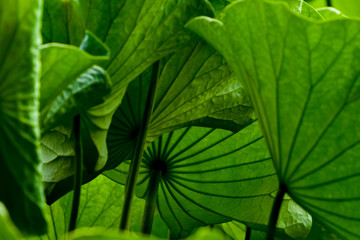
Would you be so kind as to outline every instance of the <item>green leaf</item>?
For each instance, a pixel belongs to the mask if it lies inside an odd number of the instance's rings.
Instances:
[[[105,71],[99,67],[95,66],[90,68],[84,73],[76,79],[76,81],[63,90],[53,101],[48,110],[43,118],[43,127],[42,131],[46,132],[52,128],[71,119],[76,115],[84,112],[84,109],[88,109],[93,106],[101,103],[106,95],[110,93],[111,85],[110,81]]]
[[[90,227],[95,228],[100,227],[107,229],[117,228],[120,220],[120,217],[123,200],[124,187],[116,183],[102,175],[100,175],[89,183],[82,186],[81,192],[79,212],[77,223],[77,228]],[[72,199],[72,191],[62,197],[50,206],[48,208],[49,219],[51,219],[47,235],[35,238],[31,238],[31,240],[40,239],[44,239],[53,240],[57,239],[62,240],[66,238],[70,216]],[[144,207],[145,201],[136,198],[134,202],[133,211],[131,222],[131,230],[133,230],[137,223],[141,222],[142,214]]]
[[[47,230],[43,211],[44,199],[39,168],[40,161],[39,157],[40,133],[38,114],[39,103],[40,41],[41,43],[40,28],[41,11],[42,5],[40,0],[16,0],[12,1],[0,1],[0,137],[0,200],[6,205],[15,224],[23,233],[30,234],[43,233]]]
[[[300,13],[302,12],[303,0],[272,0],[275,2],[279,1],[282,2],[286,2],[290,8],[291,9],[295,12]]]
[[[320,240],[341,240],[341,238],[340,238],[323,226],[316,221],[314,221],[312,225],[312,226],[311,230],[309,234],[305,239],[306,240],[311,240],[315,239]]]
[[[253,123],[236,134],[226,130],[196,127],[183,128],[170,133],[163,134],[159,139],[151,144],[144,153],[143,163],[140,171],[137,189],[137,196],[144,198],[147,192],[150,175],[157,171],[162,170],[162,177],[158,192],[157,207],[163,219],[170,229],[173,237],[185,237],[195,228],[200,226],[228,221],[232,219],[249,223],[265,225],[268,220],[273,200],[271,193],[277,190],[278,182],[264,141],[257,123]],[[114,180],[124,184],[129,162],[125,162],[115,170],[103,173]]]
[[[149,131],[147,141],[152,143],[160,134],[190,125],[194,125],[225,128],[237,131],[252,122],[253,111],[242,85],[236,79],[221,55],[213,50],[208,44],[198,43],[184,49],[163,60],[156,91],[155,104],[152,121]],[[123,161],[128,159],[134,149],[145,106],[151,75],[150,68],[129,85],[125,98],[115,114],[109,131],[107,143],[109,151],[109,157],[105,167],[96,173],[88,175],[85,181],[89,181],[102,171],[114,168]],[[64,175],[60,176],[60,170],[56,171],[58,177],[46,178],[46,181],[56,182],[72,175],[73,173],[70,162],[66,164],[62,160],[56,166],[64,169]],[[69,181],[61,183],[64,189],[71,189],[72,183]],[[49,153],[52,157],[54,151],[59,157],[64,155],[53,148]],[[69,152],[66,156],[73,158],[74,152]],[[48,194],[48,199],[57,199]],[[48,148],[49,143],[44,143]],[[92,138],[99,140],[100,138]]]
[[[47,44],[42,50],[43,55],[42,59],[44,67],[41,81],[42,85],[41,112],[41,119],[43,135],[41,148],[42,152],[42,163],[43,181],[48,182],[57,182],[74,174],[73,167],[73,163],[75,155],[72,136],[72,119],[76,114],[81,114],[83,141],[83,146],[89,150],[84,152],[84,166],[89,172],[93,172],[95,167],[105,163],[107,154],[105,138],[98,138],[99,132],[103,132],[103,128],[96,126],[97,122],[91,118],[91,112],[85,112],[91,107],[104,101],[104,96],[110,93],[110,81],[105,71],[99,67],[93,65],[107,60],[109,53],[107,47],[102,44],[100,40],[88,32],[79,49],[73,46],[61,44]],[[50,194],[53,184],[48,184],[46,189],[47,195]],[[56,126],[56,129],[49,130]],[[62,146],[66,148],[58,148]]]
[[[100,0],[88,1],[90,0],[74,1],[50,0],[45,5],[44,26],[46,21],[48,27],[44,27],[43,34],[48,41],[55,41],[74,44],[71,40],[81,33],[84,34],[84,29],[88,29],[93,32],[102,39],[111,50],[112,54],[110,63],[106,64],[106,68],[110,75],[113,83],[113,94],[104,105],[106,105],[114,110],[120,104],[121,100],[118,96],[131,80],[132,80],[157,60],[187,45],[192,38],[192,34],[185,30],[183,26],[187,21],[196,16],[203,15],[213,15],[210,5],[206,2],[202,0],[190,1],[191,0],[174,1],[167,0],[154,2],[149,0],[142,0],[133,5],[133,0],[127,0],[105,1]],[[111,104],[115,97],[117,104]],[[53,22],[50,26],[47,22]],[[74,41],[75,45],[80,41]]]
[[[132,232],[128,233],[124,232],[120,232],[115,230],[108,231],[110,230],[105,231],[105,229],[99,228],[83,228],[75,231],[70,237],[65,239],[72,240],[129,240],[127,239],[136,240],[161,240],[161,239],[154,236],[144,236],[138,235]]]
[[[74,84],[83,73],[94,65],[108,60],[108,52],[105,46],[95,40],[88,34],[82,43],[83,50],[69,45],[59,44],[55,43],[43,45],[41,52],[42,65],[41,82],[40,115],[40,121],[45,131],[49,129],[49,126],[47,126],[49,119],[56,123],[56,119],[50,119],[53,111],[51,108],[56,108],[58,104],[62,102],[61,98],[68,96],[71,91],[70,85]],[[96,71],[99,73],[94,75],[102,75],[102,78],[89,78],[86,74],[81,80],[81,78],[77,81],[81,82],[83,78],[92,79],[106,79],[105,74],[98,68]],[[100,49],[96,52],[93,52],[97,55],[91,55],[85,51],[93,48]],[[108,80],[107,81],[106,85],[109,85]],[[99,51],[102,55],[97,54]],[[93,72],[94,70],[88,70]]]
[[[222,14],[221,14],[223,9],[228,5],[230,1],[226,0],[210,0],[209,2],[211,3],[215,11],[216,18],[220,18]]]
[[[1,235],[2,239],[11,240],[17,240],[19,239],[21,235],[16,227],[11,220],[11,219],[6,208],[2,202],[0,202],[0,237]]]
[[[354,17],[359,18],[360,16],[360,6],[358,1],[356,0],[345,0],[347,1],[341,0],[331,0],[332,6],[333,7],[347,16],[354,18]],[[322,0],[314,0],[316,1],[311,1],[310,4],[316,8],[320,8],[327,7],[327,5],[326,1]]]
[[[324,8],[321,8],[317,10],[322,17],[327,20],[334,20],[346,18],[348,17],[346,16],[338,10],[334,8],[328,7]]]
[[[360,190],[359,181],[360,165],[358,160],[360,135],[359,130],[360,123],[357,114],[359,108],[360,84],[359,80],[360,70],[360,22],[351,20],[338,20],[320,24],[310,22],[291,13],[281,5],[273,5],[256,0],[240,2],[229,7],[222,22],[204,17],[192,21],[188,26],[209,41],[224,54],[229,63],[248,88],[281,182],[285,185],[290,196],[313,216],[317,220],[334,231],[349,239],[360,238],[359,214],[355,210],[360,202]],[[255,19],[251,16],[262,16]]]
[[[147,143],[153,142],[161,134],[186,126],[193,125],[224,128],[237,131],[251,123],[253,111],[242,85],[236,78],[221,55],[213,50],[208,44],[199,43],[176,53],[162,62],[157,87],[155,91],[155,103],[150,126],[147,137]],[[123,102],[115,113],[108,136],[109,159],[105,169],[112,169],[129,158],[135,146],[135,142],[141,122],[146,100],[151,74],[150,68],[129,86]]]
[[[78,0],[45,0],[44,2],[42,35],[44,43],[56,42],[66,44],[70,44],[75,46],[79,46],[83,40],[85,33],[86,26],[85,26],[83,18],[81,14],[81,10],[78,5]],[[91,4],[92,0],[85,0]]]
[[[277,226],[276,236],[281,239],[302,239],[306,237],[312,229],[312,219],[310,215],[306,212],[290,198],[287,195],[282,204],[278,221]],[[243,239],[245,236],[247,226],[235,221],[231,222],[225,223],[217,226],[233,239]],[[251,229],[251,236],[257,231],[262,231],[264,234],[263,240],[269,227],[265,226],[254,226],[251,224],[247,224]],[[244,236],[239,238],[238,236]]]
[[[312,6],[305,2],[304,2],[302,6],[302,8],[301,15],[305,16],[311,19],[319,21],[324,21],[324,16],[321,15],[318,10],[314,9]]]
[[[196,233],[188,238],[186,239],[189,240],[227,240],[222,233],[222,232],[217,229],[205,228],[200,228],[200,229],[196,231]]]
[[[193,43],[195,39],[194,34],[184,29],[184,24],[193,17],[201,15],[213,15],[210,4],[203,0],[165,0],[161,1],[141,0],[134,4],[133,0],[123,0],[109,1],[95,0],[91,1],[87,0],[76,1],[48,0],[45,4],[45,12],[43,36],[49,41],[55,41],[79,45],[80,35],[84,37],[84,29],[88,29],[100,38],[111,50],[111,58],[109,63],[102,65],[108,72],[112,82],[112,92],[106,99],[104,103],[90,109],[87,113],[85,118],[89,131],[90,136],[99,150],[100,158],[94,169],[99,170],[105,165],[107,156],[106,139],[107,131],[116,108],[120,105],[128,84],[152,64],[167,55]]]

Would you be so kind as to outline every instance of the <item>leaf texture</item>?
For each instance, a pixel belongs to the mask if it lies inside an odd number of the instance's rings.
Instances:
[[[230,130],[237,131],[251,123],[253,110],[241,83],[236,78],[223,58],[208,45],[203,43],[198,43],[174,54],[161,62],[161,68],[155,93],[155,100],[153,113],[146,141],[150,144],[162,134],[186,126],[192,125],[225,128]],[[141,75],[137,80],[130,84],[124,98],[123,102],[115,113],[108,135],[109,161],[105,169],[112,169],[128,158],[132,152],[142,120],[151,74],[150,69]]]
[[[99,146],[100,158],[94,169],[99,170],[105,166],[107,158],[106,135],[113,115],[116,109],[120,104],[125,93],[127,85],[153,63],[173,52],[194,42],[194,34],[184,29],[184,24],[193,17],[201,15],[213,16],[212,7],[204,0],[163,0],[154,2],[150,0],[140,0],[135,2],[131,0],[117,0],[113,1],[91,0],[71,1],[49,0],[45,2],[43,35],[47,42],[56,42],[79,45],[85,33],[85,29],[88,29],[100,38],[109,48],[111,52],[110,62],[101,65],[108,71],[112,84],[112,93],[106,98],[105,102],[90,109],[86,114],[86,125],[94,145]]]
[[[0,199],[9,210],[10,215],[16,226],[25,233],[30,234],[44,233],[46,229],[46,223],[43,211],[43,203],[44,199],[39,168],[40,160],[39,148],[40,140],[39,115],[38,116],[39,100],[40,44],[41,40],[40,31],[41,7],[41,1],[35,0],[16,0],[12,1],[0,1],[0,137]]]
[[[268,3],[256,0],[239,2],[228,8],[222,22],[208,18],[199,18],[190,22],[189,27],[211,42],[227,59],[229,63],[248,88],[258,116],[280,180],[285,184],[291,197],[309,212],[314,218],[341,235],[349,239],[356,239],[360,237],[359,221],[360,216],[356,210],[360,202],[359,180],[360,166],[358,159],[360,149],[359,120],[357,113],[359,108],[360,84],[360,57],[359,53],[360,41],[360,22],[352,20],[341,20],[319,23],[310,22],[290,12],[282,5]],[[253,18],[256,14],[260,18]]]
[[[91,182],[82,186],[77,224],[78,229],[91,227],[92,229],[103,228],[101,233],[111,229],[117,228],[120,218],[123,199],[124,187],[112,181],[104,176],[100,175]],[[27,240],[38,240],[42,239],[53,240],[63,240],[68,239],[68,225],[70,217],[72,198],[72,191],[58,200],[50,206],[47,207],[50,222],[50,226],[46,235],[31,238]],[[143,200],[136,198],[133,211],[134,213],[131,220],[131,228],[141,220],[145,202]]]
[[[278,183],[276,175],[264,141],[257,123],[253,123],[236,134],[226,130],[196,127],[188,127],[164,134],[147,148],[144,154],[142,168],[139,175],[137,190],[137,195],[142,198],[146,196],[150,176],[156,171],[161,171],[162,175],[158,192],[157,207],[162,217],[170,229],[173,237],[185,237],[195,228],[199,226],[223,222],[233,219],[256,224],[267,224],[273,200],[271,193],[277,190]],[[114,180],[123,183],[125,179],[129,162],[125,162],[114,171],[105,174]]]

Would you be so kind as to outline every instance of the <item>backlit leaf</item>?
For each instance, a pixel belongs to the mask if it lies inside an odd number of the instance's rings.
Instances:
[[[192,21],[189,26],[214,45],[227,59],[229,63],[248,88],[258,116],[280,180],[285,185],[290,196],[303,207],[318,221],[348,239],[356,239],[360,237],[360,220],[358,212],[354,211],[360,203],[360,166],[359,162],[360,120],[357,116],[360,92],[360,22],[352,20],[341,20],[318,23],[310,22],[291,13],[282,5],[269,4],[259,0],[237,2],[230,7],[223,17],[223,22],[204,17]]]
[[[253,111],[242,85],[236,78],[223,58],[208,45],[203,43],[199,43],[175,53],[166,60],[162,61],[161,68],[155,93],[155,102],[150,126],[147,137],[147,143],[153,142],[159,135],[185,126],[194,125],[223,128],[236,131],[251,123]],[[114,168],[129,157],[133,150],[140,126],[146,101],[151,74],[151,70],[148,70],[129,86],[123,102],[115,113],[108,135],[109,158],[106,169]]]
[[[226,130],[197,127],[187,127],[163,135],[149,146],[145,152],[137,186],[137,195],[142,198],[146,195],[150,176],[156,171],[163,171],[158,192],[157,207],[162,217],[170,229],[173,237],[185,237],[195,228],[199,226],[229,221],[233,219],[257,225],[266,225],[268,220],[273,200],[271,193],[277,190],[278,182],[264,141],[257,123],[253,123],[236,134]],[[123,183],[127,172],[128,162],[124,162],[117,169],[105,174],[114,180]]]

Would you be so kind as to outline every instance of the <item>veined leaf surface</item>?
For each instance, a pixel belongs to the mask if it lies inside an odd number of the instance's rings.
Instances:
[[[177,52],[162,61],[156,91],[154,112],[147,138],[148,143],[152,142],[160,135],[188,125],[193,125],[224,128],[236,131],[250,124],[253,120],[253,111],[242,85],[235,77],[223,57],[207,44],[198,43]],[[109,131],[107,143],[109,151],[109,156],[105,167],[96,173],[86,176],[87,182],[98,175],[102,171],[114,168],[124,160],[128,160],[130,155],[134,150],[143,116],[151,75],[151,68],[142,74],[129,85],[124,99],[114,116]],[[69,164],[58,164],[57,167],[63,168],[66,175],[62,175],[61,179],[71,176],[73,172],[67,171]],[[71,182],[67,181],[58,185],[64,190],[70,190]],[[64,156],[60,147],[60,151],[53,149],[60,156]],[[66,156],[73,157],[73,152],[69,152]],[[52,199],[58,198],[53,195],[48,197]]]
[[[101,165],[106,161],[107,153],[104,141],[93,136],[99,131],[93,122],[88,120],[88,114],[86,110],[95,105],[103,102],[105,95],[109,94],[110,90],[110,81],[105,71],[101,68],[93,65],[108,60],[109,51],[95,36],[88,32],[79,48],[70,45],[60,44],[46,44],[42,49],[42,61],[44,66],[41,78],[41,100],[40,117],[42,128],[42,137],[41,144],[43,181],[49,183],[57,182],[74,174],[74,167],[73,163],[75,155],[72,136],[72,127],[73,117],[81,113],[83,146],[89,150],[84,152],[84,166],[89,172],[93,172],[96,165]],[[46,191],[49,195],[49,190],[53,184],[47,185]]]
[[[180,129],[170,133],[165,133],[148,147],[144,154],[142,169],[139,175],[137,190],[137,195],[142,198],[146,196],[150,177],[157,171],[161,171],[161,178],[158,192],[157,207],[163,219],[170,229],[173,237],[185,237],[195,228],[199,226],[235,220],[266,226],[269,216],[274,197],[270,194],[277,190],[278,182],[269,154],[257,123],[253,123],[236,134],[226,130],[197,127],[189,127]],[[125,162],[115,170],[103,173],[114,180],[124,184],[129,163]]]
[[[111,54],[110,62],[102,65],[108,71],[112,84],[112,91],[103,104],[98,105],[90,109],[86,114],[87,124],[92,141],[96,141],[95,146],[101,146],[101,157],[96,166],[96,170],[100,170],[105,165],[107,152],[105,140],[111,120],[116,108],[120,105],[128,84],[152,64],[156,61],[194,42],[194,34],[184,29],[184,24],[195,16],[204,15],[212,16],[213,12],[208,2],[201,0],[164,0],[160,1],[144,0],[137,1],[135,5],[133,0],[117,0],[113,1],[93,0],[70,1],[54,0],[47,0],[43,9],[45,9],[43,34],[46,41],[80,45],[79,36],[84,36],[85,29],[89,29],[103,41],[110,48]]]
[[[161,62],[161,68],[155,93],[155,100],[153,113],[146,141],[150,143],[162,134],[185,126],[194,125],[223,128],[235,131],[239,130],[252,122],[253,110],[242,84],[238,81],[221,55],[207,44],[199,43],[177,52]],[[135,81],[130,84],[123,101],[116,112],[109,130],[108,138],[109,158],[106,169],[114,168],[129,157],[133,150],[143,116],[151,74],[151,69],[145,72]]]
[[[98,177],[89,183],[82,186],[78,218],[77,223],[78,228],[91,227],[95,229],[99,227],[103,228],[103,232],[108,229],[112,229],[117,228],[119,222],[123,200],[124,187],[112,181],[105,176],[99,175]],[[38,240],[42,239],[53,240],[61,240],[68,239],[67,236],[68,225],[70,217],[71,208],[72,192],[70,192],[62,197],[50,206],[47,208],[50,221],[48,232],[46,235],[31,238],[28,240]],[[134,202],[134,213],[131,220],[131,227],[141,221],[145,201],[137,198]]]
[[[106,74],[98,68],[99,69],[90,69],[93,65],[102,63],[109,59],[109,51],[105,46],[89,33],[85,37],[81,47],[79,48],[69,45],[54,43],[43,45],[41,50],[42,70],[41,76],[40,119],[42,126],[43,132],[50,129],[54,123],[50,126],[46,126],[50,120],[57,122],[56,119],[48,119],[53,117],[51,112],[55,112],[53,108],[64,102],[58,97],[68,98],[71,85],[79,85],[76,82],[85,71],[90,71],[81,79],[89,79],[89,75],[96,75],[100,76],[92,79],[103,79],[107,80],[105,85],[109,85]]]
[[[356,210],[360,202],[360,163],[358,159],[360,151],[360,120],[358,116],[360,89],[360,22],[352,20],[340,20],[323,23],[310,22],[292,13],[281,4],[271,4],[258,0],[238,2],[229,7],[223,18],[223,22],[205,17],[198,18],[189,23],[189,27],[201,35],[222,52],[234,70],[248,88],[259,119],[281,183],[285,185],[290,196],[310,213],[313,217],[343,236],[350,239],[360,238],[360,216]]]
[[[40,142],[39,111],[39,83],[40,61],[40,44],[41,40],[40,29],[42,1],[38,0],[14,0],[12,1],[0,1],[0,137],[0,199],[6,206],[15,225],[25,233],[31,234],[44,233],[46,229],[46,223],[43,211],[44,199],[39,168],[40,160],[39,148]]]

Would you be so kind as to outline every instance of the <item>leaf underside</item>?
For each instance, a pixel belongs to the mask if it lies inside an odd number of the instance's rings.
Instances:
[[[142,198],[146,196],[149,178],[153,171],[163,171],[158,193],[157,207],[162,217],[170,229],[173,237],[186,237],[195,227],[228,221],[233,219],[266,226],[273,200],[271,193],[277,190],[278,183],[276,175],[264,141],[257,123],[253,123],[236,134],[226,130],[197,127],[188,127],[164,134],[147,148],[144,154],[142,167],[140,171],[137,189],[137,195]],[[125,162],[117,168],[118,169],[103,173],[117,182],[124,183],[129,162]]]
[[[117,0],[113,1],[91,0],[72,1],[52,0],[47,0],[44,5],[43,36],[46,42],[57,42],[79,46],[85,34],[85,29],[88,29],[102,40],[110,50],[110,61],[101,65],[109,74],[112,84],[112,91],[103,103],[89,109],[83,116],[89,137],[88,139],[95,145],[98,151],[98,159],[95,166],[95,171],[99,171],[105,166],[107,159],[107,154],[106,138],[108,129],[115,111],[120,104],[125,93],[128,84],[156,61],[195,42],[196,38],[194,34],[184,28],[184,24],[193,17],[201,15],[213,16],[212,9],[208,2],[201,0],[170,0],[158,1],[142,0],[135,3],[131,0]],[[56,189],[62,194],[70,190],[69,178],[56,185]],[[52,202],[58,197],[48,195]],[[53,184],[47,190],[52,193]]]
[[[280,179],[286,186],[291,197],[323,224],[346,238],[355,239],[360,238],[360,217],[356,210],[360,202],[360,163],[358,159],[360,151],[360,119],[356,116],[360,105],[359,99],[360,95],[360,22],[353,20],[341,20],[322,23],[310,22],[292,13],[281,4],[270,4],[259,0],[238,2],[227,9],[222,22],[204,17],[190,22],[189,27],[206,39],[222,53],[250,91],[251,98],[262,126],[264,134]]]

